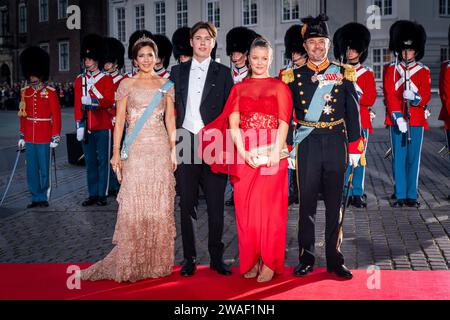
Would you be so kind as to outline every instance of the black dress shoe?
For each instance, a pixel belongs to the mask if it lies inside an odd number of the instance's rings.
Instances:
[[[394,192],[392,195],[391,193],[390,199],[392,200],[396,200],[396,196]]]
[[[118,194],[119,190],[110,190],[112,191],[108,191],[108,196],[111,196],[116,197]]]
[[[403,199],[399,199],[393,203],[392,206],[392,207],[396,208],[403,207],[405,204],[405,200]]]
[[[89,198],[82,202],[82,206],[86,207],[87,206],[91,206],[97,203],[98,199],[98,197],[89,197]]]
[[[346,266],[342,264],[335,267],[327,267],[327,271],[330,272],[334,272],[337,276],[342,278],[351,279],[353,276],[351,272]]]
[[[407,205],[405,206],[418,208],[420,207],[420,203],[415,199],[406,199],[405,204]]]
[[[299,263],[294,270],[294,276],[305,276],[309,273],[313,271],[313,265],[311,264]]]
[[[353,202],[353,198],[354,198],[353,196],[349,196],[347,202],[345,204],[346,207],[349,207]],[[343,202],[345,202],[345,197],[344,200]]]
[[[180,272],[182,276],[192,276],[195,272],[196,268],[195,259],[185,259],[183,262],[182,267]]]
[[[230,266],[226,265],[224,262],[220,261],[221,262],[214,262],[210,263],[210,269],[211,269],[222,275],[231,275],[232,273]]]
[[[47,201],[43,201],[38,204],[42,207],[49,207],[49,202]]]
[[[366,202],[362,196],[354,196],[352,200],[351,205],[357,208],[365,208],[367,207],[367,203]]]
[[[107,198],[105,197],[99,197],[97,203],[98,206],[106,206],[107,204]]]
[[[40,202],[36,202],[34,200],[31,204],[27,205],[27,208],[31,208],[38,207],[40,206]]]

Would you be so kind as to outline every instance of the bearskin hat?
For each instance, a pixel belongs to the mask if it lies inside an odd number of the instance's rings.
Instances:
[[[101,36],[97,34],[87,34],[83,39],[81,45],[81,60],[88,58],[92,59],[98,62],[99,66],[103,66],[107,48],[106,44],[106,40]]]
[[[329,38],[329,33],[328,26],[326,22],[329,18],[323,12],[316,17],[309,16],[301,19],[301,21],[304,25],[302,26],[301,33],[303,39],[306,40],[313,37],[324,37]]]
[[[128,57],[131,61],[133,58],[133,47],[136,41],[140,38],[144,36],[149,38],[155,41],[155,37],[154,36],[150,31],[146,30],[137,30],[131,34],[129,38],[128,45]]]
[[[302,25],[298,24],[294,24],[296,25],[293,25],[286,31],[284,39],[285,51],[285,55],[286,59],[291,59],[292,57],[292,53],[297,52],[301,54],[302,55],[306,55],[307,53],[303,45],[303,39],[301,33]]]
[[[168,37],[165,36],[165,35],[158,34],[154,35],[156,45],[157,43],[158,50],[158,54],[159,58],[163,60],[164,69],[165,68],[169,67],[170,58],[172,54],[172,51],[173,47],[171,42]]]
[[[336,59],[345,63],[347,63],[346,54],[348,48],[356,50],[360,55],[359,62],[362,63],[365,61],[368,55],[368,48],[371,40],[371,36],[370,32],[367,27],[359,23],[352,22],[345,25],[338,29],[335,33],[333,39],[334,54]]]
[[[23,75],[27,80],[31,76],[37,77],[43,81],[47,81],[49,76],[50,58],[48,53],[40,47],[33,46],[25,49],[21,53],[19,58],[22,70]]]
[[[111,62],[117,64],[118,68],[119,69],[120,69],[124,66],[124,62],[125,48],[121,41],[115,38],[109,37],[106,40],[107,50],[106,54],[105,63]]]
[[[173,51],[173,55],[176,60],[179,60],[180,55],[184,55],[192,57],[193,55],[193,49],[190,44],[190,28],[188,27],[181,27],[174,32],[172,37]]]
[[[248,28],[244,27],[235,27],[230,30],[226,35],[226,52],[229,57],[233,52],[239,52],[244,54],[248,52],[251,44],[255,38],[259,36],[256,32]]]
[[[416,53],[415,61],[418,61],[422,59],[425,51],[426,35],[425,29],[418,23],[406,20],[399,20],[394,23],[390,28],[390,32],[389,49],[397,55],[402,60],[402,51],[406,49],[414,49]]]

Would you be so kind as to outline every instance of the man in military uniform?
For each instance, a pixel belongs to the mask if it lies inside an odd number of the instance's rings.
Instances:
[[[192,59],[193,53],[193,49],[190,43],[190,27],[181,27],[174,32],[172,36],[173,51],[173,55],[176,61],[180,63],[186,62]]]
[[[391,26],[389,48],[396,56],[396,61],[386,68],[383,77],[383,86],[387,109],[385,122],[390,128],[396,201],[391,206],[396,207],[401,207],[405,205],[411,207],[419,207],[421,203],[417,202],[417,194],[420,159],[424,130],[428,128],[425,109],[430,99],[431,93],[430,87],[431,83],[430,72],[427,67],[418,62],[424,54],[426,35],[424,28],[420,25],[411,21],[401,20],[396,22]]]
[[[167,69],[169,65],[173,47],[169,39],[165,35],[158,34],[154,35],[154,40],[157,46],[158,50],[158,57],[154,69],[155,73],[161,77],[166,79],[170,79],[170,74]]]
[[[121,41],[115,38],[110,37],[106,39],[107,51],[103,70],[112,78],[114,93],[117,92],[120,83],[124,78],[124,77],[121,71],[124,65],[124,59],[125,49]],[[117,196],[120,186],[115,173],[111,168],[111,166],[109,166],[108,196]],[[115,124],[116,108],[114,104],[114,107],[108,110],[112,117],[112,121],[113,127]],[[113,154],[109,154],[109,158],[111,158]],[[112,145],[115,143],[112,141]]]
[[[298,24],[295,24],[286,31],[284,39],[285,51],[285,58],[290,60],[289,64],[279,71],[279,78],[286,83],[289,83],[290,75],[293,69],[297,69],[306,63],[307,59],[307,54],[303,44],[303,39],[301,33],[302,25]],[[299,204],[297,182],[294,168],[290,167],[289,172],[289,193],[288,204],[289,206],[295,203]],[[293,132],[297,125],[297,120],[293,114],[287,137],[287,142],[288,146],[292,146],[293,142]]]
[[[77,132],[77,140],[82,142],[87,170],[87,177],[89,196],[82,204],[84,206],[90,206],[96,204],[102,206],[107,205],[108,178],[109,158],[111,142],[111,131],[113,127],[110,110],[114,105],[114,85],[111,77],[100,71],[103,66],[106,46],[103,37],[93,34],[89,34],[83,39],[81,49],[81,60],[83,61],[85,72],[76,77],[74,85],[74,117],[76,122]]]
[[[369,30],[363,24],[351,22],[336,30],[333,40],[334,54],[336,59],[343,63],[352,65],[355,69],[357,80],[354,84],[359,100],[360,119],[361,123],[363,137],[365,141],[364,156],[367,149],[369,135],[373,133],[372,120],[375,116],[372,107],[376,100],[377,95],[374,74],[370,68],[362,65],[366,59],[368,54],[368,48],[370,43],[371,37]],[[362,165],[354,168],[352,183],[353,186],[349,192],[350,197],[348,201],[353,206],[358,208],[367,207],[364,195],[365,167],[366,166]],[[349,165],[346,175],[345,186],[347,184],[351,169]]]
[[[21,99],[19,111],[20,123],[20,137],[18,143],[20,149],[26,148],[26,156],[27,178],[29,190],[32,196],[32,202],[26,208],[41,207],[48,207],[49,194],[51,187],[49,183],[50,169],[50,149],[57,147],[60,142],[61,120],[61,111],[58,96],[56,91],[53,87],[47,86],[44,82],[48,80],[49,72],[49,54],[39,47],[29,47],[22,52],[20,56],[20,63],[22,68],[22,72],[29,84],[21,90]]]
[[[301,31],[308,57],[308,63],[292,71],[288,82],[293,95],[295,112],[298,123],[294,136],[297,176],[299,191],[299,214],[298,237],[300,254],[299,263],[294,270],[295,276],[304,276],[313,270],[315,259],[314,251],[315,243],[315,217],[319,192],[322,190],[326,209],[326,226],[325,235],[327,270],[343,278],[352,278],[352,273],[344,266],[344,258],[340,250],[342,239],[341,206],[345,171],[348,160],[355,168],[358,164],[364,147],[359,121],[358,100],[354,85],[356,78],[353,67],[330,63],[327,57],[330,43],[326,16],[322,14],[315,18],[310,16],[301,20],[304,24]]]
[[[444,123],[444,127],[446,136],[447,148],[447,153],[450,149],[450,61],[448,60],[442,63],[440,71],[439,84],[439,91],[442,104],[441,110],[439,116],[439,120],[442,120]],[[449,27],[449,31],[448,36],[449,46],[450,48],[450,25]],[[447,199],[450,200],[450,194]]]
[[[233,28],[227,33],[226,38],[226,53],[230,58],[231,70],[234,84],[241,82],[247,77],[248,71],[248,53],[251,45],[254,39],[256,39],[259,35],[252,30],[242,26]],[[234,192],[232,191],[229,199],[225,203],[226,206],[234,206]]]

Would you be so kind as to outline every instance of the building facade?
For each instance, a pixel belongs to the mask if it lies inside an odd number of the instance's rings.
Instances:
[[[19,61],[19,56],[22,50],[30,45],[39,46],[48,52],[50,56],[50,81],[57,82],[72,82],[80,70],[80,46],[82,37],[89,33],[98,33],[102,35],[107,35],[108,24],[107,17],[107,10],[108,4],[107,0],[90,1],[84,0],[0,0],[0,69],[9,70],[11,82],[19,82],[22,78]],[[67,24],[68,19],[78,18],[67,14],[67,8],[73,5],[77,6],[79,14],[80,28],[70,29]],[[5,75],[1,80],[6,80]]]
[[[366,64],[374,68],[378,86],[381,87],[382,73],[382,65],[390,62],[393,58],[388,49],[389,29],[393,22],[400,19],[414,20],[424,25],[428,36],[426,54],[422,62],[430,67],[432,74],[433,87],[437,87],[440,61],[448,58],[449,53],[447,36],[450,19],[450,0],[435,0],[429,1],[409,0],[260,0],[109,0],[109,34],[120,39],[127,46],[128,37],[136,30],[144,28],[154,33],[164,33],[170,38],[177,28],[183,26],[191,26],[199,20],[214,22],[218,30],[218,43],[217,58],[228,66],[229,60],[225,52],[225,35],[234,26],[246,26],[269,39],[274,49],[274,61],[270,72],[274,75],[285,65],[283,40],[286,30],[293,24],[299,23],[300,19],[308,15],[316,15],[325,10],[330,18],[329,25],[331,34],[339,27],[348,22],[355,21],[368,25],[373,24],[371,45],[369,49],[369,56]],[[372,9],[375,4],[379,9],[379,25],[373,22],[373,15],[378,13]],[[129,60],[125,67],[130,68]]]

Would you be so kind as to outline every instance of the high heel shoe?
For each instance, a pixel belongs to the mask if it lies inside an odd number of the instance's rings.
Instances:
[[[244,274],[244,278],[248,279],[253,278],[255,278],[258,274],[260,266],[260,259],[258,259],[258,260],[251,270],[248,272]]]
[[[274,271],[269,268],[265,265],[264,264],[259,275],[257,279],[257,282],[264,283],[262,282],[266,282],[271,281],[274,275]]]

